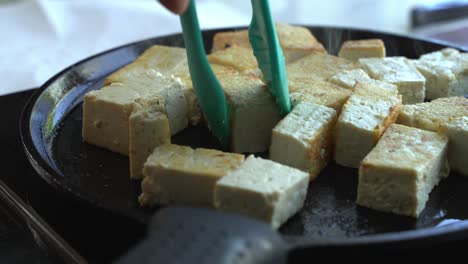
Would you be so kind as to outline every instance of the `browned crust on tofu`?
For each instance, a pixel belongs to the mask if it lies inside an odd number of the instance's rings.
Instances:
[[[341,49],[346,50],[356,50],[371,49],[384,47],[384,42],[380,39],[366,39],[364,40],[353,40],[345,41],[342,45]]]
[[[398,117],[401,107],[402,103],[402,99],[400,94],[399,97],[399,104],[390,107],[390,113],[384,120],[382,125],[379,124],[374,130],[374,139],[376,143],[377,143],[382,135],[391,124],[395,123]]]
[[[320,173],[328,164],[331,159],[332,154],[333,150],[334,136],[334,132],[333,127],[335,127],[338,118],[338,114],[336,114],[333,119],[329,122],[327,124],[323,129],[325,131],[333,131],[330,133],[320,133],[320,136],[315,138],[314,140],[310,142],[310,146],[317,146],[309,149],[307,155],[309,160],[315,160],[320,161],[314,163],[320,165],[309,170],[309,181],[315,180]],[[325,152],[322,159],[321,150],[324,148]]]

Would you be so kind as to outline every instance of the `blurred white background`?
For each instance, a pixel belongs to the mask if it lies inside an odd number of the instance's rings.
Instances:
[[[86,57],[116,46],[143,39],[181,31],[178,16],[170,13],[154,0],[0,0],[0,80],[0,95],[39,86],[62,69]],[[272,11],[276,22],[317,25],[328,25],[374,29],[390,32],[407,33],[409,29],[409,9],[415,5],[441,2],[438,0],[320,0],[270,0]],[[230,0],[197,0],[197,7],[202,28],[212,28],[245,25],[249,24],[251,16],[251,0],[234,1]]]

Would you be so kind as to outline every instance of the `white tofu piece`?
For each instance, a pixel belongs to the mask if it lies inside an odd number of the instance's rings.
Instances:
[[[466,163],[466,157],[468,157],[468,148],[466,144],[468,141],[468,125],[465,123],[468,116],[468,99],[463,97],[449,97],[436,99],[430,102],[412,105],[406,105],[402,107],[397,123],[419,128],[430,131],[444,133],[448,136],[450,141],[449,146],[449,161],[452,169],[464,175],[468,176],[468,169]]]
[[[231,151],[238,153],[242,153],[246,152],[253,153],[266,151],[269,147],[271,140],[271,131],[276,124],[280,121],[281,117],[278,109],[273,98],[265,84],[256,76],[248,74],[239,74],[219,74],[217,76],[225,92],[230,114],[230,139]]]
[[[84,141],[110,150],[124,155],[128,155],[129,148],[128,119],[133,109],[133,103],[142,96],[139,92],[132,89],[127,85],[119,83],[114,83],[99,90],[93,91],[86,94],[84,98],[83,109],[83,118],[82,135]],[[151,93],[149,92],[144,95],[150,97]]]
[[[282,120],[278,124],[272,131],[272,142],[270,148],[270,159],[285,165],[296,168],[309,173],[310,180],[315,179],[323,168],[327,165],[331,158],[333,137],[332,133],[337,119],[337,112],[333,109],[328,107],[306,102],[301,102],[293,108],[293,110]]]
[[[165,113],[164,100],[157,100],[139,99],[134,104],[132,113],[129,118],[129,151],[130,173],[130,177],[134,179],[138,179],[142,178],[142,172],[144,163],[153,151],[155,147],[170,143],[171,137],[168,118]]]
[[[180,146],[172,144],[158,146],[144,164],[143,174],[144,178],[141,184],[142,189],[142,193],[139,197],[139,201],[142,206],[151,206],[155,204],[170,204],[194,206],[202,206],[213,207],[214,203],[214,188],[217,181],[224,176],[241,165],[244,160],[244,156],[240,154],[228,153],[216,150],[200,148],[195,149],[185,146]]]
[[[395,122],[401,106],[401,96],[395,91],[385,90],[373,85],[362,83],[357,83],[354,92],[345,104],[338,119],[335,130],[335,140],[334,159],[338,164],[349,167],[358,168],[362,160],[372,149],[376,144],[388,126]]]
[[[468,176],[468,164],[467,160],[468,154],[468,115],[454,120],[445,125],[442,130],[449,138],[449,161],[452,169],[461,173],[466,176]]]
[[[368,74],[364,70],[360,69],[355,69],[353,70],[348,70],[342,71],[329,78],[328,81],[342,87],[350,89],[354,89],[356,82],[372,84],[381,88],[389,90],[398,90],[397,86],[393,84],[382,81],[377,80],[370,78]]]
[[[151,90],[151,92],[163,98],[168,118],[172,136],[184,129],[188,126],[188,108],[186,99],[184,93],[185,87],[181,80],[172,76],[165,76],[153,69],[149,69],[147,70],[135,70],[132,74],[132,78],[126,81],[125,84],[127,84],[134,89],[139,91],[142,90]]]
[[[403,104],[411,104],[423,102],[425,97],[425,79],[409,61],[403,57],[387,57],[385,58],[365,58],[359,59],[359,61],[366,71],[372,78],[397,85],[399,93],[402,95],[403,100]]]
[[[301,171],[272,161],[254,157],[250,155],[241,166],[224,177],[216,183],[215,190],[215,204],[216,208],[227,211],[241,214],[262,220],[271,224],[273,228],[277,229],[292,216],[300,210],[303,206],[307,191],[309,177],[307,173]]]
[[[418,217],[423,210],[428,199],[431,191],[440,180],[448,175],[449,169],[447,158],[447,137],[436,133],[394,124],[389,127],[376,146],[362,162],[359,171],[359,178],[357,200],[359,205],[371,208],[376,210],[409,216]]]
[[[114,83],[99,90],[89,92],[84,96],[83,111],[83,122],[82,133],[84,141],[120,153],[124,155],[128,155],[129,149],[129,124],[128,120],[133,109],[135,101],[142,98],[160,100],[164,102],[164,109],[167,114],[172,135],[183,129],[188,125],[187,114],[187,107],[183,91],[183,86],[177,79],[170,77],[166,77],[153,70],[150,70],[139,73],[141,78],[135,78],[133,82],[121,83]]]
[[[417,60],[412,60],[411,62],[426,79],[426,99],[434,99],[453,96],[462,96],[466,93],[468,93],[468,57],[467,57],[456,50],[451,48],[448,48],[423,55]]]
[[[172,75],[182,80],[185,86],[183,88],[185,98],[188,109],[187,117],[193,125],[198,124],[201,118],[201,114],[197,98],[191,84],[191,80],[189,72],[186,54],[186,49],[172,46],[157,45],[153,45],[146,50],[133,62],[125,66],[108,76],[104,82],[106,86],[116,82],[124,83],[133,82],[136,78],[140,78],[141,73],[150,70],[156,71],[168,77]]]

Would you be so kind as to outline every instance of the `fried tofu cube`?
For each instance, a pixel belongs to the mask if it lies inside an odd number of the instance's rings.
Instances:
[[[99,90],[91,91],[84,96],[83,111],[83,120],[82,135],[84,141],[125,155],[129,154],[129,117],[133,110],[134,102],[143,98],[163,101],[164,108],[168,118],[171,134],[174,134],[183,129],[187,126],[187,109],[183,91],[183,86],[177,79],[164,76],[151,70],[144,73],[145,77],[136,78],[137,81],[130,83],[114,83]]]
[[[273,228],[277,229],[292,216],[300,210],[303,206],[307,191],[309,179],[308,174],[297,169],[286,166],[272,161],[254,157],[250,155],[243,164],[218,181],[215,187],[215,207],[219,209],[252,217],[271,224]]]
[[[401,96],[395,91],[388,91],[372,85],[358,82],[353,93],[345,104],[338,119],[335,130],[335,142],[334,157],[336,162],[341,165],[349,167],[358,168],[360,163],[376,144],[388,126],[395,122],[401,106]]]
[[[341,47],[339,51],[338,56],[344,58],[354,61],[358,61],[361,58],[366,58],[371,57],[382,58],[386,56],[386,51],[384,43],[381,39],[366,39],[364,40],[349,40],[344,42]]]
[[[216,51],[207,56],[210,63],[218,64],[227,66],[235,69],[241,72],[251,70],[257,69],[258,67],[256,58],[253,53],[252,49],[240,46],[232,46],[232,47]]]
[[[279,41],[282,48],[284,52],[285,61],[288,63],[293,62],[313,52],[324,53],[328,53],[324,47],[307,28],[299,26],[295,26],[287,24],[277,24],[276,27]]]
[[[310,180],[315,179],[323,168],[327,165],[331,157],[333,137],[332,133],[337,119],[337,112],[333,109],[328,107],[306,102],[301,102],[295,106],[291,112],[282,120],[275,127],[272,132],[272,142],[270,148],[270,159],[285,165],[296,168],[309,173]]]
[[[140,94],[136,91],[129,89],[126,85],[119,83],[114,83],[99,90],[89,92],[84,96],[83,109],[83,117],[82,136],[84,141],[124,155],[128,155],[129,148],[128,137],[128,119],[133,109],[133,104],[136,99],[140,98]]]
[[[267,150],[271,141],[271,131],[276,124],[280,121],[281,116],[273,98],[265,84],[258,78],[252,75],[246,74],[218,74],[218,78],[224,90],[230,114],[230,139],[231,151],[239,153],[250,152],[248,153],[262,152]]]
[[[431,191],[439,182],[443,178],[449,174],[449,168],[447,160],[447,137],[436,133],[395,124],[389,127],[376,146],[363,160],[359,169],[359,179],[357,195],[357,204],[380,211],[387,212],[414,217],[418,217],[423,210],[428,199]]]
[[[374,85],[384,89],[397,91],[398,89],[396,85],[382,81],[377,80],[370,78],[368,74],[364,70],[360,69],[355,69],[353,70],[345,70],[338,73],[329,78],[328,81],[342,87],[350,89],[354,89],[355,84],[358,82],[362,83],[366,83]]]
[[[281,46],[286,63],[292,62],[312,52],[326,53],[326,51],[322,44],[316,39],[308,29],[303,27],[284,24],[276,24],[276,30],[280,46]],[[214,52],[235,46],[245,47],[246,48],[251,49],[250,43],[247,30],[220,32],[214,35],[213,41],[212,52]]]
[[[151,206],[157,204],[167,204],[214,207],[214,191],[216,182],[224,176],[241,165],[244,160],[244,156],[240,154],[229,153],[216,150],[200,148],[194,149],[186,146],[182,146],[171,144],[158,146],[144,164],[143,174],[144,178],[141,184],[142,192],[139,198],[140,205],[145,206]]]
[[[197,98],[192,86],[185,49],[177,47],[158,45],[154,45],[143,52],[136,60],[113,73],[106,78],[104,82],[107,85],[117,82],[124,83],[133,83],[146,72],[154,71],[162,74],[168,77],[173,76],[181,79],[185,85],[184,86],[184,94],[188,111],[187,112],[187,117],[191,124],[195,125],[198,124],[201,119],[201,113]]]
[[[448,98],[440,98],[429,102],[412,105],[406,105],[402,107],[397,123],[426,130],[436,132],[444,133],[448,136],[450,141],[449,146],[449,161],[452,169],[464,175],[468,176],[468,169],[466,163],[466,157],[468,157],[468,148],[465,146],[468,141],[468,128],[466,121],[468,114],[468,99],[463,97],[450,97]]]
[[[409,63],[408,59],[401,57],[388,57],[384,58],[365,58],[359,59],[359,61],[366,71],[372,78],[397,85],[399,93],[402,95],[403,100],[403,104],[411,104],[423,102],[425,97],[425,85],[426,81],[423,75],[421,75],[413,65]]]
[[[333,108],[339,113],[343,105],[348,99],[352,92],[352,90],[346,89],[328,82],[309,78],[302,78],[298,79],[290,79],[289,82],[290,98],[293,106],[301,102],[309,102]]]
[[[180,77],[179,75],[185,75],[188,71],[186,52],[184,48],[174,47],[159,45],[154,45],[146,50],[131,63],[121,68],[107,77],[105,80],[105,86],[116,82],[125,83],[129,80],[134,80],[134,71],[139,72],[143,70],[154,70],[164,75]]]
[[[164,104],[164,100],[158,99],[138,99],[134,104],[132,112],[129,118],[129,151],[130,177],[134,179],[138,179],[142,178],[142,172],[144,163],[156,147],[165,144],[170,144],[171,140],[171,136],[168,119],[166,114],[166,110]]]
[[[467,115],[451,121],[442,128],[442,132],[449,137],[449,161],[452,168],[456,171],[468,177],[468,162],[466,161],[468,156],[468,115]]]
[[[312,53],[286,66],[288,79],[295,79],[312,78],[325,81],[334,75],[344,70],[351,70],[355,69],[360,68],[359,64],[339,57],[327,54],[319,53]]]
[[[468,93],[468,56],[462,55],[458,50],[448,48],[423,55],[417,60],[412,60],[411,62],[426,79],[426,93],[425,95],[427,99],[434,99],[453,96],[462,96],[466,93]]]

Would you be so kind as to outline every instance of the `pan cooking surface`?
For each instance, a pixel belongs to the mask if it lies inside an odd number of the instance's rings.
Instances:
[[[134,219],[143,225],[157,208],[151,209],[140,209],[136,201],[140,191],[140,181],[129,180],[128,157],[82,142],[81,134],[82,116],[82,97],[88,91],[102,87],[102,79],[113,71],[130,62],[152,44],[183,46],[181,34],[143,41],[118,48],[79,63],[63,71],[46,83],[29,103],[23,115],[22,134],[25,147],[32,164],[43,178],[58,189],[68,191],[91,204]],[[406,230],[412,230],[436,226],[446,219],[468,219],[468,212],[465,208],[468,201],[468,179],[454,173],[440,183],[432,193],[426,208],[418,219],[379,212],[356,206],[357,170],[342,167],[332,163],[310,184],[304,208],[281,227],[280,231],[284,234],[315,238],[344,238]],[[445,47],[440,44],[374,32],[331,28],[313,27],[313,33],[327,48],[331,53],[336,53],[343,41],[348,39],[381,38],[385,41],[388,56],[400,55],[412,58]],[[206,128],[199,126],[186,129],[173,138],[173,143],[198,147],[219,148],[217,141],[209,134]],[[204,36],[207,51],[215,31],[205,31]]]

